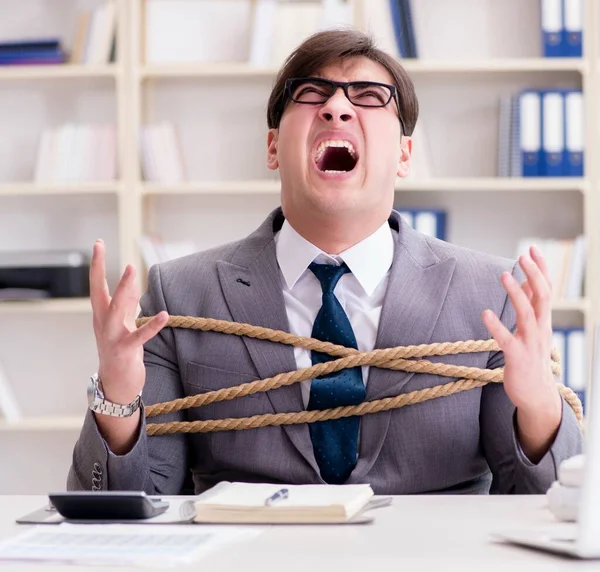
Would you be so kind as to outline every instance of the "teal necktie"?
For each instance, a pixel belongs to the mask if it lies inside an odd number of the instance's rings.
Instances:
[[[327,483],[340,484],[347,480],[356,464],[359,423],[358,416],[314,423],[309,425],[315,456],[323,478]],[[309,267],[322,284],[322,305],[313,324],[312,337],[337,344],[357,349],[357,342],[348,317],[333,292],[337,283],[343,274],[351,270],[344,264],[340,266],[312,263]],[[336,372],[314,379],[311,384],[310,397],[307,410],[325,409],[348,405],[356,405],[364,401],[366,394],[360,366]],[[312,364],[321,363],[337,359],[327,354],[311,351]]]

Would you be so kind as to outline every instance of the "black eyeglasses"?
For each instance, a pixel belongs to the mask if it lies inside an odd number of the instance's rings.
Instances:
[[[287,80],[285,84],[285,92],[280,114],[284,109],[286,96],[296,103],[316,105],[324,104],[341,86],[346,97],[352,104],[360,107],[377,108],[387,106],[394,97],[399,113],[400,107],[396,86],[378,82],[368,81],[338,82],[322,78],[312,77],[305,78],[292,78]],[[405,133],[404,123],[399,114],[402,132]]]

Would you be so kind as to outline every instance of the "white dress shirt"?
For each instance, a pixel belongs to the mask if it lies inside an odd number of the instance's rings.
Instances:
[[[352,272],[342,275],[333,292],[349,318],[360,351],[370,351],[374,349],[382,306],[394,253],[394,240],[392,231],[387,221],[370,236],[338,255],[329,255],[305,239],[285,220],[279,233],[275,236],[277,260],[281,271],[283,295],[291,333],[300,336],[311,337],[313,325],[322,303],[322,288],[320,282],[308,267],[312,262],[341,265],[344,261]],[[294,353],[298,370],[312,366],[310,350],[294,347]],[[306,409],[309,400],[311,380],[301,382],[303,403]],[[367,384],[369,367],[362,366],[363,382]]]

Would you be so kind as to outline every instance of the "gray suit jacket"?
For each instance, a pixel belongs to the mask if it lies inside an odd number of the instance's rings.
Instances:
[[[490,384],[485,387],[361,418],[359,457],[348,483],[370,483],[377,494],[452,493],[544,493],[555,478],[560,461],[581,451],[581,435],[573,411],[564,403],[561,426],[549,452],[535,466],[522,454],[515,436],[514,409],[501,384]],[[204,490],[223,480],[298,483],[323,483],[314,457],[307,424],[245,431],[147,437],[144,419],[135,446],[126,456],[113,455],[99,433],[93,416],[89,411],[74,451],[67,489],[142,490],[157,494],[174,494]],[[453,245],[415,232],[393,211],[389,220],[396,233],[395,254],[376,341],[377,348],[491,337],[481,320],[481,311],[490,307],[511,330],[515,327],[515,313],[498,278],[505,269],[513,272],[521,282],[523,276],[515,262]],[[141,301],[143,316],[166,310],[172,315],[202,316],[248,323],[289,331],[273,237],[284,220],[279,208],[247,239],[150,268],[148,289]],[[147,378],[143,394],[145,405],[240,384],[296,369],[292,346],[212,332],[166,328],[145,346]],[[303,410],[300,384],[155,418],[151,422],[237,417]],[[367,401],[449,382],[450,378],[370,368]],[[428,358],[434,361],[486,368],[504,365],[501,351]]]

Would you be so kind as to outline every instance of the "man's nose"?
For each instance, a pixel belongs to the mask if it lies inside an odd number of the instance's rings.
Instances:
[[[342,88],[338,88],[335,93],[331,96],[327,102],[323,104],[319,111],[319,115],[324,121],[331,122],[347,122],[356,117],[354,107],[350,101],[346,97]]]

